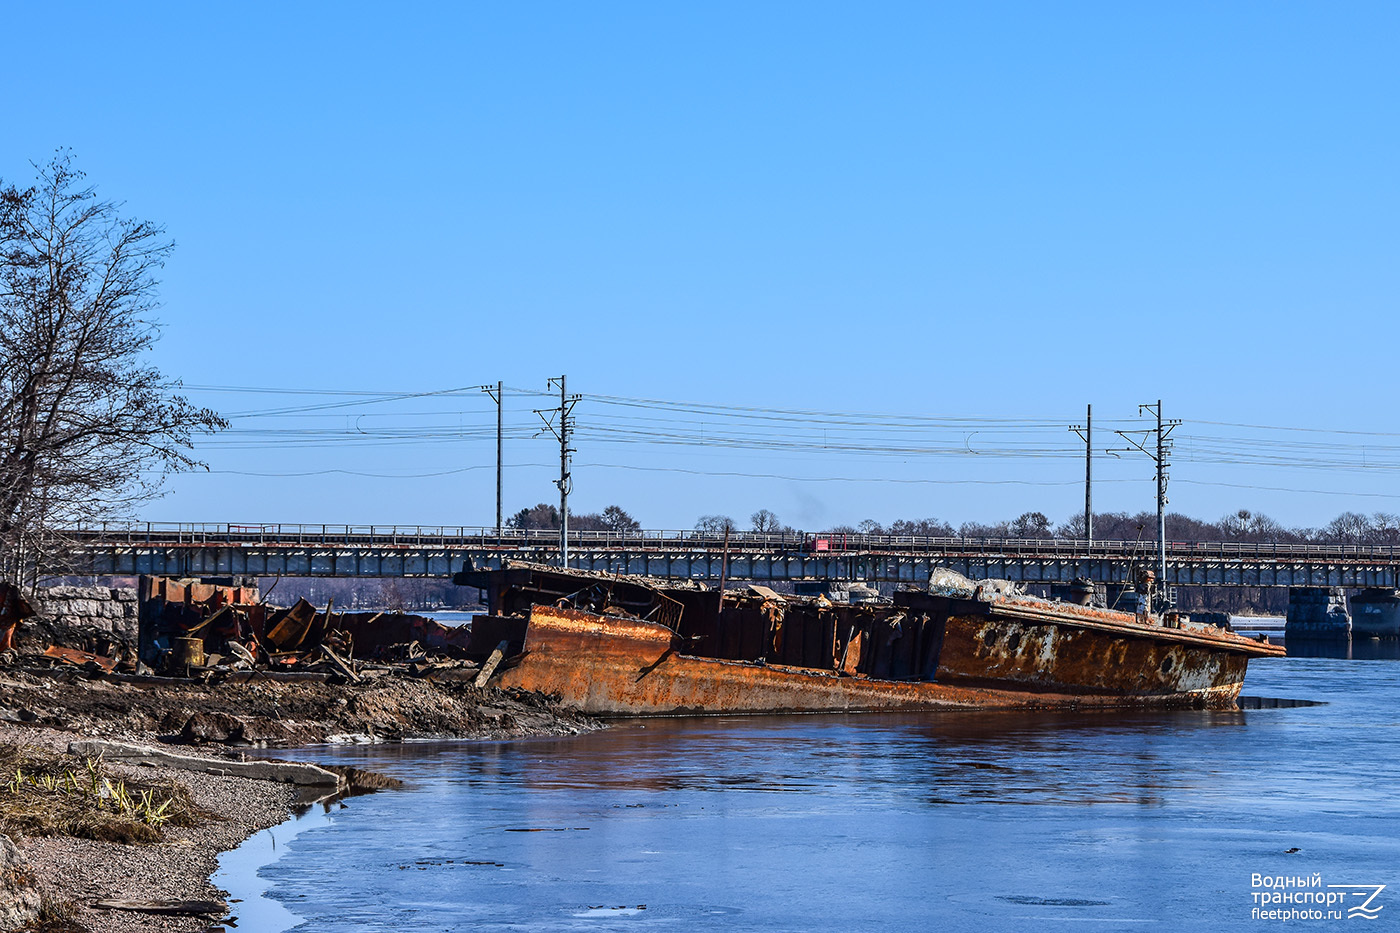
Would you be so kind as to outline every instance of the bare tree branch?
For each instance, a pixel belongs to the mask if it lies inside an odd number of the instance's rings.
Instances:
[[[0,578],[32,583],[39,568],[57,569],[65,546],[55,529],[123,516],[139,503],[158,495],[164,473],[203,466],[190,453],[193,437],[228,426],[217,413],[193,405],[177,391],[181,387],[142,360],[159,335],[151,316],[157,308],[157,273],[175,246],[159,225],[119,217],[117,204],[99,198],[62,150],[38,171],[36,184],[26,189],[0,184]]]

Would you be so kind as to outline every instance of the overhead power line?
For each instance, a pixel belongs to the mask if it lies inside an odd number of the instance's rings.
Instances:
[[[679,448],[711,451],[717,456],[743,451],[792,458],[816,457],[878,461],[1061,461],[1084,457],[1093,447],[1076,445],[1063,429],[1072,418],[1017,418],[829,410],[711,403],[584,393],[572,436],[591,449]],[[519,402],[510,406],[489,405],[477,385],[425,391],[242,386],[188,385],[188,391],[266,396],[309,401],[234,412],[232,429],[198,442],[202,450],[289,451],[331,448],[345,450],[458,448],[503,439],[526,441],[538,430],[528,422],[537,399],[548,396],[542,389],[504,387]],[[1179,463],[1363,476],[1389,475],[1400,471],[1400,433],[1185,419],[1174,456]],[[1151,419],[1133,418],[1110,420],[1099,417],[1097,424],[1132,435],[1152,428]]]

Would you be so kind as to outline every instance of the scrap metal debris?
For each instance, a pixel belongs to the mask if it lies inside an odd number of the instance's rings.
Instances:
[[[254,588],[235,586],[232,580],[175,580],[143,576],[139,590],[140,662],[154,672],[177,676],[253,671],[271,674],[322,673],[354,683],[391,673],[422,676],[425,672],[465,666],[475,667],[470,626],[448,627],[428,617],[398,612],[340,612],[331,600],[322,609],[301,598],[290,607],[274,607],[261,602]],[[495,643],[475,653],[485,656]]]
[[[139,625],[136,650],[107,642],[90,652],[54,643],[33,660],[136,683],[174,679],[330,680],[355,684],[395,675],[476,682],[483,663],[503,640],[498,626],[487,625],[474,643],[471,625],[448,626],[426,616],[394,611],[340,612],[331,601],[321,608],[303,599],[283,608],[261,602],[256,587],[239,585],[231,578],[176,579],[142,576],[138,588]],[[15,587],[0,585],[0,644],[33,612]],[[498,657],[496,666],[509,667],[510,656]]]
[[[55,645],[51,645],[44,652],[45,657],[52,658],[68,664],[80,667],[85,667],[93,665],[105,672],[111,672],[116,666],[118,662],[116,658],[104,656],[79,650]]]
[[[18,586],[8,582],[0,582],[0,651],[12,650],[14,633],[18,625],[35,614],[35,610],[23,596]]]

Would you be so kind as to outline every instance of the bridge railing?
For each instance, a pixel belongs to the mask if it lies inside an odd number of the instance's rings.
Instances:
[[[287,523],[149,523],[107,523],[83,525],[58,532],[77,542],[176,544],[292,544],[381,543],[410,545],[451,544],[481,545],[499,542],[508,545],[558,547],[558,530],[545,529],[501,529],[477,526],[291,524]],[[583,530],[569,532],[570,543],[616,546],[633,543],[644,547],[683,541],[701,546],[723,546],[724,535],[690,530],[638,530],[628,531]],[[771,533],[736,532],[731,535],[732,547],[799,548],[812,537],[801,532]]]
[[[189,523],[129,522],[82,525],[61,532],[72,541],[97,545],[138,545],[169,546],[250,545],[254,546],[343,545],[421,547],[476,547],[495,546],[528,549],[557,549],[558,531],[545,529],[520,530],[478,526],[272,523]],[[1058,538],[974,538],[789,531],[776,533],[731,532],[727,541],[732,551],[795,551],[841,553],[862,551],[1009,554],[1025,557],[1110,556],[1152,560],[1156,542],[1087,540]],[[1352,560],[1369,558],[1394,561],[1400,553],[1400,546],[1385,544],[1363,545],[1323,543],[1167,542],[1168,557],[1193,560],[1257,558],[1295,559],[1299,558]],[[570,531],[570,545],[623,550],[696,549],[717,550],[724,546],[725,535],[704,530]]]

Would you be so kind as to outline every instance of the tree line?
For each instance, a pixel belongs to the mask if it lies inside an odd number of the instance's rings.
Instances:
[[[617,533],[635,532],[641,529],[640,523],[618,505],[611,505],[596,513],[577,513],[570,511],[569,520],[571,530],[582,531],[609,531]],[[517,530],[556,530],[561,527],[559,507],[545,503],[541,503],[531,508],[523,508],[507,519],[505,523],[507,527]]]
[[[1165,518],[1167,540],[1183,542],[1224,541],[1287,544],[1316,543],[1364,544],[1400,544],[1400,515],[1384,512],[1365,514],[1346,510],[1321,527],[1287,526],[1264,514],[1241,509],[1212,522],[1176,512],[1168,512]],[[868,520],[854,527],[840,527],[839,531],[874,534],[974,537],[1086,538],[1084,517],[1081,512],[1056,526],[1043,512],[1033,511],[997,523],[965,522],[957,526],[935,519],[893,522],[887,526]],[[1156,513],[1143,511],[1132,514],[1125,512],[1106,512],[1093,515],[1093,537],[1105,540],[1156,540]]]
[[[1365,544],[1400,544],[1400,515],[1385,512],[1363,513],[1346,511],[1319,527],[1288,527],[1264,514],[1241,509],[1212,522],[1172,511],[1166,515],[1166,533],[1169,540],[1189,543],[1209,541],[1291,544],[1314,543]],[[812,529],[811,534],[858,534],[931,537],[1085,539],[1084,514],[1078,513],[1057,525],[1041,511],[1027,511],[1012,519],[989,523],[970,521],[955,525],[937,518],[901,519],[885,524],[869,518],[855,525],[846,524]],[[1156,541],[1156,514],[1143,511],[1133,514],[1126,512],[1106,512],[1093,515],[1093,536],[1102,540]],[[703,514],[694,522],[694,530],[709,533],[749,531],[768,534],[799,533],[798,529],[783,523],[773,510],[761,509],[751,514],[746,525],[725,514]],[[610,505],[600,512],[570,514],[570,529],[625,533],[641,530],[641,523],[619,505]],[[543,503],[519,510],[505,522],[509,528],[520,530],[557,530],[560,525],[558,507]]]
[[[336,611],[386,610],[390,611],[417,612],[440,610],[481,610],[476,588],[455,585],[451,579],[433,578],[386,578],[374,579],[307,577],[259,578],[260,590],[265,601],[274,605],[291,606],[301,597],[319,607],[326,607],[328,600],[333,600]]]

